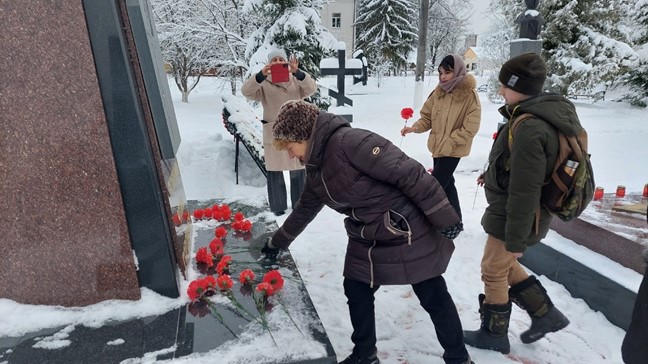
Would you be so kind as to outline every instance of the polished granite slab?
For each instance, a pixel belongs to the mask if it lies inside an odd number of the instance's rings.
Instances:
[[[250,268],[259,276],[269,269],[278,269],[286,279],[280,302],[271,300],[275,307],[267,307],[269,327],[277,346],[270,345],[267,332],[258,322],[247,319],[223,297],[215,299],[217,311],[222,315],[224,323],[220,323],[214,316],[193,305],[186,305],[160,315],[110,323],[97,328],[81,326],[63,326],[26,334],[20,337],[0,337],[0,363],[126,363],[139,363],[141,358],[147,358],[147,362],[177,358],[213,351],[228,351],[230,358],[238,352],[243,357],[254,357],[254,352],[263,349],[277,352],[267,354],[270,359],[273,355],[285,358],[278,361],[261,361],[266,362],[323,364],[336,363],[336,356],[293,260],[288,252],[283,253],[276,261],[267,261],[261,256],[260,249],[263,245],[263,235],[277,229],[274,219],[265,221],[266,209],[231,202],[230,206],[233,212],[240,211],[254,222],[251,234],[235,234],[231,228],[225,240],[225,252],[233,258],[232,277],[236,282],[241,269]],[[207,246],[213,237],[217,222],[194,222],[194,251],[203,246]],[[257,313],[255,303],[237,281],[233,289],[234,297],[251,313]],[[188,201],[189,210],[213,205],[221,201]],[[302,347],[291,358],[292,345]],[[196,272],[203,270],[192,261],[192,269]],[[314,348],[312,352],[303,354],[303,347]],[[197,362],[208,362],[197,358]]]

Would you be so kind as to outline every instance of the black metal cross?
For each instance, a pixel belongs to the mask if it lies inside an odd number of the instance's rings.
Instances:
[[[338,60],[339,66],[336,68],[321,68],[321,75],[337,75],[337,92],[333,90],[329,89],[329,95],[337,100],[336,106],[343,106],[346,104],[353,106],[353,101],[344,95],[345,89],[345,81],[344,76],[349,75],[358,75],[362,74],[362,69],[358,68],[351,68],[347,69],[346,66],[345,49],[338,49]]]

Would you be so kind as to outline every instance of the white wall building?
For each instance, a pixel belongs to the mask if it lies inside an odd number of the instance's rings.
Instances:
[[[353,26],[355,19],[355,0],[331,0],[330,3],[324,5],[321,12],[321,23],[340,41],[345,42],[346,46],[346,58],[351,58],[355,45],[355,29]]]

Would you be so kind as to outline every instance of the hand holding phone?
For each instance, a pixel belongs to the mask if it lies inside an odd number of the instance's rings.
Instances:
[[[289,80],[289,70],[288,65],[287,63],[284,63],[280,64],[275,64],[271,65],[270,72],[270,73],[272,77],[272,82],[288,82]]]

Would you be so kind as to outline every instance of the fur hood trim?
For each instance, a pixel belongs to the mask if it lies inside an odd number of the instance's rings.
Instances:
[[[472,92],[476,89],[477,83],[476,79],[473,74],[467,73],[463,80],[456,86],[452,93]],[[438,84],[433,92],[439,96],[447,94]]]

